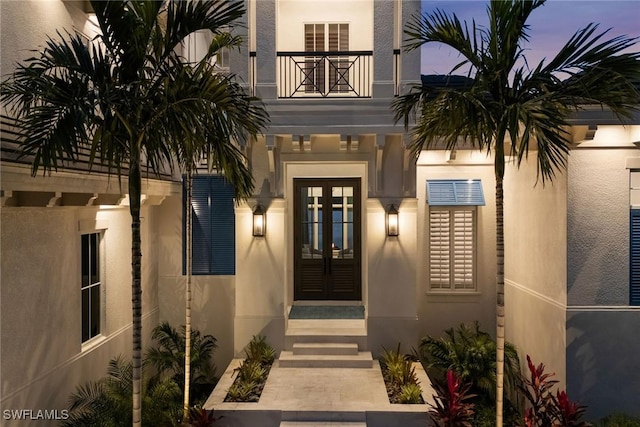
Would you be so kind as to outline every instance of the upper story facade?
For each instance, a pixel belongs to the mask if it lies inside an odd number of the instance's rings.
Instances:
[[[394,126],[389,103],[393,96],[407,89],[408,85],[420,82],[420,50],[408,53],[402,50],[403,28],[409,17],[420,12],[420,2],[403,0],[331,0],[320,2],[312,0],[248,0],[244,21],[246,42],[242,49],[230,53],[230,70],[246,83],[251,93],[263,99],[271,116],[270,134],[310,135],[327,133],[327,127],[331,127],[331,133],[344,135],[379,134],[402,132],[401,126]]]

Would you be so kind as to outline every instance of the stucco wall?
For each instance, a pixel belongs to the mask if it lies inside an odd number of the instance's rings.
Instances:
[[[626,168],[625,158],[637,156],[638,150],[624,149],[595,149],[591,150],[574,150],[571,155],[569,167],[568,258],[568,305],[629,305],[629,172]]]
[[[131,354],[131,234],[129,210],[125,207],[112,209],[59,207],[47,208],[2,208],[0,216],[2,230],[1,253],[1,345],[2,409],[65,409],[69,395],[79,384],[104,376],[109,359],[121,354],[129,359]],[[81,344],[80,243],[81,234],[95,231],[102,232],[101,246],[102,276],[104,314],[100,337],[88,347]],[[148,337],[150,330],[157,321],[157,294],[155,290],[156,277],[153,230],[154,224],[154,207],[147,207],[142,210],[143,296],[143,336]]]
[[[349,23],[349,50],[371,50],[373,46],[373,0],[357,0],[353,1],[331,0],[320,2],[313,0],[278,0],[276,4],[277,16],[276,26],[277,32],[276,45],[278,51],[305,51],[304,24],[319,23]],[[388,22],[393,22],[391,18]]]
[[[640,411],[637,398],[640,394],[640,381],[634,373],[638,370],[637,355],[640,350],[639,341],[635,339],[640,323],[640,309],[629,305],[629,171],[626,167],[627,158],[638,158],[638,149],[611,149],[599,148],[573,150],[569,165],[568,258],[567,368],[568,394],[588,407],[589,417],[594,419],[614,412],[625,412],[639,417]],[[613,138],[610,142],[625,142]]]
[[[168,197],[159,208],[158,219],[158,285],[160,321],[166,321],[177,328],[185,324],[185,293],[186,277],[182,275],[182,200],[180,196]],[[218,341],[218,348],[214,353],[214,360],[218,368],[217,373],[221,374],[233,356],[233,318],[235,310],[235,285],[236,281],[234,276],[193,276],[192,285],[192,327],[199,329],[202,334],[212,334]],[[235,269],[243,268],[238,262]]]
[[[456,160],[447,162],[448,154],[444,151],[423,152],[419,159],[416,173],[418,208],[417,228],[419,256],[418,269],[418,295],[420,303],[420,315],[421,335],[431,334],[439,337],[444,330],[456,326],[462,322],[480,321],[481,329],[494,335],[495,330],[495,199],[493,169],[489,159],[482,153],[458,150]],[[426,183],[427,179],[481,179],[486,205],[477,207],[476,292],[454,292],[431,291],[429,287],[429,272],[428,209],[426,193]]]
[[[612,413],[623,412],[636,417],[640,416],[640,406],[637,401],[640,394],[640,378],[637,374],[639,365],[637,355],[640,350],[640,340],[636,339],[640,321],[640,311],[610,310],[581,310],[569,308],[567,316],[567,391],[570,398],[588,407],[587,414],[589,419],[594,420]]]
[[[2,29],[2,48],[0,52],[0,74],[4,77],[13,70],[16,63],[34,55],[30,50],[42,47],[46,36],[57,37],[56,30],[64,34],[65,29],[71,32],[76,29],[89,36],[95,35],[95,25],[88,21],[88,16],[83,12],[83,1],[39,0],[25,0],[21,1],[0,1],[0,22]]]
[[[552,183],[536,183],[536,152],[531,152],[529,160],[518,169],[514,166],[508,167],[504,182],[505,206],[505,316],[506,339],[516,345],[523,363],[527,353],[536,364],[544,362],[549,372],[554,372],[562,388],[565,383],[565,327],[567,230],[566,219],[567,193],[567,177],[565,173],[558,172]]]

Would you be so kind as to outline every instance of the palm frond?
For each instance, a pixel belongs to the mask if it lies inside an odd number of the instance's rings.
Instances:
[[[434,42],[441,43],[454,49],[460,53],[464,60],[454,68],[456,69],[468,63],[477,68],[481,64],[480,59],[476,54],[482,41],[477,38],[478,30],[474,20],[469,31],[468,26],[460,21],[456,15],[449,15],[441,9],[438,9],[432,13],[426,13],[422,15],[415,15],[410,18],[406,25],[405,33],[408,37],[405,41],[405,49],[409,51],[414,50],[427,43]]]
[[[170,1],[167,8],[166,23],[167,30],[164,39],[164,48],[166,52],[171,51],[189,35],[201,30],[208,30],[214,33],[218,33],[222,28],[232,26],[245,12],[244,2],[235,0],[231,1],[227,0],[215,0],[209,1],[198,0],[189,2],[181,1]]]

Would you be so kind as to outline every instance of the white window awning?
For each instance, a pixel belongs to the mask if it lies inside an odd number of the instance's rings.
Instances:
[[[451,180],[427,180],[427,203],[431,206],[485,206],[485,200],[481,180],[479,179],[455,179]]]

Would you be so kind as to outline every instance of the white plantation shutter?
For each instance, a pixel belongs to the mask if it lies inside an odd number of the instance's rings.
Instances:
[[[474,263],[474,211],[470,210],[454,210],[453,215],[452,231],[453,235],[452,244],[453,247],[452,252],[454,261],[452,266],[453,278],[453,285],[455,289],[461,289],[470,290],[474,289],[473,271]]]
[[[348,74],[349,64],[349,57],[329,57],[325,59],[321,56],[305,58],[305,74],[303,82],[307,93],[347,92],[349,88],[348,84],[349,78]],[[321,23],[319,24],[304,24],[305,40],[305,52],[349,51],[349,23]]]
[[[475,260],[475,208],[449,208],[435,209],[431,208],[429,215],[429,262],[430,266],[429,273],[430,288],[436,290],[440,289],[451,290],[475,290],[475,284],[474,278]]]
[[[430,278],[431,288],[436,289],[446,289],[450,288],[450,257],[451,249],[450,240],[451,236],[450,229],[450,211],[446,210],[432,210],[430,213],[430,235],[429,239],[430,245]]]

